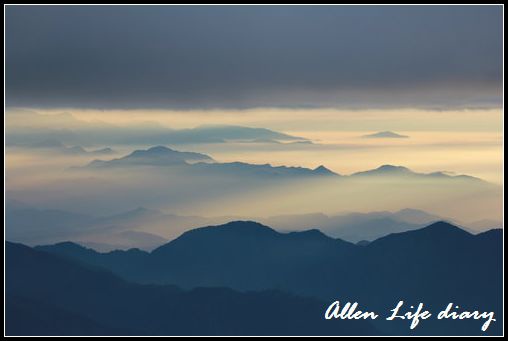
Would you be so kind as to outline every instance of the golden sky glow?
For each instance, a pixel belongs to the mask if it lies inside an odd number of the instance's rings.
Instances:
[[[263,127],[287,132],[308,130],[355,131],[403,130],[408,131],[502,131],[502,109],[453,110],[441,111],[410,109],[371,110],[308,109],[291,109],[263,108],[243,110],[149,110],[97,110],[85,109],[61,108],[59,109],[35,109],[39,113],[53,114],[68,112],[73,114],[77,118],[89,121],[102,121],[117,124],[133,124],[143,122],[156,122],[172,128],[189,128],[204,124],[233,124]]]
[[[502,109],[441,111],[434,111],[410,109],[382,110],[293,109],[264,108],[245,110],[207,110],[195,111],[155,110],[88,110],[67,108],[63,109],[36,109],[37,112],[50,115],[65,112],[70,113],[77,119],[90,122],[104,122],[117,125],[150,125],[157,124],[176,129],[187,128],[210,124],[221,125],[238,125],[267,128],[311,139],[317,145],[286,148],[282,147],[240,144],[187,146],[187,148],[212,154],[216,159],[223,161],[238,161],[312,167],[323,164],[337,172],[346,174],[387,164],[400,164],[422,172],[441,170],[474,175],[496,183],[502,183]],[[362,139],[361,135],[386,130],[408,135],[409,139]]]

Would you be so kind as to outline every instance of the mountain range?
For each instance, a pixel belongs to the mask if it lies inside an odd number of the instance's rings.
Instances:
[[[332,237],[355,243],[362,241],[371,241],[392,233],[403,232],[420,228],[440,220],[450,221],[468,231],[476,233],[490,229],[503,227],[502,222],[494,221],[459,222],[420,210],[408,208],[393,212],[386,211],[362,213],[358,212],[327,215],[322,213],[294,214],[265,217],[215,216],[179,215],[141,207],[108,216],[96,216],[55,209],[39,209],[8,198],[6,205],[6,239],[31,245],[50,244],[62,241],[73,241],[100,251],[124,250],[134,248],[150,251],[175,238],[184,232],[199,226],[222,224],[233,220],[246,219],[258,221],[279,231],[291,232],[315,228]]]
[[[164,146],[156,146],[145,150],[137,150],[124,157],[107,161],[95,160],[90,163],[88,167],[114,167],[137,166],[160,166],[184,164],[196,162],[215,162],[212,158],[204,154],[192,152],[182,152],[173,150]]]
[[[446,172],[441,172],[441,171],[429,173],[421,173],[415,172],[407,168],[402,166],[388,165],[383,165],[375,169],[364,171],[354,173],[349,176],[354,177],[382,177],[389,178],[387,177],[402,179],[433,179],[447,179],[473,181],[482,181],[481,179],[474,177],[466,175],[457,175]]]
[[[6,134],[6,146],[15,146],[33,147],[42,141],[55,138],[67,145],[86,145],[93,141],[94,144],[113,145],[186,144],[215,143],[226,143],[230,141],[247,142],[262,140],[283,141],[287,142],[308,141],[307,139],[264,128],[250,127],[231,125],[204,125],[193,128],[181,129],[174,129],[166,127],[155,122],[142,122],[127,126],[116,125],[100,121],[87,121],[81,120],[68,113],[46,115],[27,110],[10,110],[6,115],[6,119],[9,130]]]
[[[280,230],[290,231],[293,230],[300,230],[311,227],[317,228],[332,237],[339,238],[347,241],[356,243],[360,241],[371,241],[392,233],[404,232],[421,228],[435,222],[442,220],[451,220],[420,210],[407,208],[394,212],[386,211],[363,213],[356,212],[330,216],[321,213],[292,215],[283,215],[264,218],[260,218],[261,221]],[[490,228],[501,227],[501,223],[491,222]]]
[[[139,166],[186,166],[186,172],[213,174],[232,176],[277,176],[281,177],[306,176],[334,176],[352,179],[369,177],[395,178],[399,180],[424,179],[443,180],[461,180],[475,182],[481,182],[482,180],[471,176],[450,174],[446,172],[419,173],[402,166],[383,165],[375,169],[353,173],[348,176],[338,174],[321,165],[313,169],[302,167],[274,166],[267,164],[252,164],[241,162],[218,163],[210,156],[201,153],[177,151],[164,146],[157,146],[144,150],[136,150],[130,154],[118,159],[106,160],[94,160],[84,168],[105,168]]]
[[[97,149],[88,150],[78,145],[68,146],[56,139],[52,138],[47,138],[47,139],[33,143],[27,147],[45,151],[58,152],[66,154],[75,155],[109,155],[117,153],[112,149],[108,147]]]
[[[240,162],[220,163],[216,162],[213,158],[205,154],[190,152],[182,152],[174,150],[164,146],[156,146],[145,150],[137,150],[121,158],[106,161],[100,160],[95,160],[88,164],[85,168],[93,169],[100,168],[106,169],[122,167],[141,166],[150,166],[154,167],[167,166],[183,166],[186,174],[205,174],[209,175],[214,174],[232,176],[292,177],[299,176],[322,176],[339,175],[322,166],[312,169],[301,167],[273,166],[268,164],[252,164]]]
[[[362,334],[371,335],[378,332],[366,321],[344,324],[334,321],[328,322],[322,318],[324,303],[318,300],[298,297],[278,291],[249,292],[243,293],[226,288],[201,288],[185,291],[173,286],[145,285],[129,283],[107,271],[65,258],[32,249],[23,245],[6,242],[6,335],[195,335],[353,335]]]
[[[110,303],[131,286],[148,288],[169,299],[170,293],[163,294],[160,286],[176,285],[187,290],[189,299],[201,287],[227,287],[244,293],[277,290],[293,297],[304,297],[321,302],[342,301],[357,301],[373,310],[389,311],[400,299],[412,304],[424,302],[427,308],[441,309],[451,301],[465,308],[495,311],[498,321],[489,328],[488,335],[500,334],[502,330],[502,249],[502,230],[492,230],[475,235],[442,221],[417,230],[388,235],[362,246],[329,237],[317,230],[287,233],[280,233],[256,222],[238,221],[219,226],[210,226],[192,230],[149,253],[138,250],[119,251],[99,253],[72,243],[63,243],[30,249],[22,246],[23,254],[34,255],[25,263],[19,263],[20,256],[9,252],[14,246],[8,244],[7,261],[8,277],[8,297],[15,296],[57,304],[57,309],[70,309],[72,313],[83,314],[82,305],[88,305],[84,317],[99,316],[98,322],[104,321],[106,315],[107,324],[119,328],[131,327],[124,324],[111,324],[111,309],[118,309],[118,305]],[[425,321],[425,327],[410,330],[403,321],[391,323],[375,320],[373,326],[379,334],[422,334],[459,335],[482,334],[479,321]],[[97,271],[107,270],[108,279],[97,282],[107,282],[107,289],[80,276],[78,270],[55,271],[49,272],[39,262],[45,259],[56,259],[61,262]],[[145,302],[144,307],[160,306],[137,292],[129,292],[128,305],[121,305],[135,316],[142,316],[129,310],[139,302]],[[78,299],[75,295],[82,295],[82,290],[71,289],[79,285],[94,287],[93,295]],[[62,300],[58,291],[60,280],[68,286]],[[94,312],[101,307],[98,300],[105,300],[106,311]],[[219,324],[217,334],[227,334],[227,328]],[[306,313],[296,307],[292,312],[302,316]],[[227,299],[222,312],[231,312]],[[125,280],[135,284],[113,284]],[[74,281],[61,278],[72,274]],[[285,334],[292,334],[292,327],[287,327]],[[120,314],[114,321],[121,321],[125,316]],[[34,281],[44,273],[44,281]],[[104,291],[114,298],[102,297]],[[143,321],[131,326],[145,326]],[[217,299],[217,291],[209,295]],[[182,320],[187,316],[183,309]],[[182,322],[182,328],[189,324]]]

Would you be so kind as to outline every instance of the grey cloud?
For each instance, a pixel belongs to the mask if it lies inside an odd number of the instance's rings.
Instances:
[[[241,108],[264,106],[301,107],[309,106],[370,107],[407,106],[420,107],[494,107],[502,105],[502,7],[495,6],[215,6],[6,6],[6,93],[8,106],[120,108]]]

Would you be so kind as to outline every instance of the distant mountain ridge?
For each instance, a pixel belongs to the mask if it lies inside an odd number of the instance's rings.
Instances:
[[[238,141],[269,140],[290,142],[307,141],[307,139],[264,128],[239,126],[235,125],[204,125],[192,128],[180,129],[169,128],[155,122],[148,122],[127,126],[117,126],[109,123],[96,121],[92,122],[77,119],[71,113],[65,113],[54,115],[45,115],[26,110],[16,110],[16,113],[9,111],[6,116],[7,124],[10,128],[6,135],[6,146],[31,147],[47,139],[57,139],[67,145],[87,145],[92,137],[94,143],[108,145],[145,145],[154,144],[158,145],[177,144],[223,143]]]
[[[445,172],[419,173],[413,171],[406,167],[400,166],[390,165],[386,164],[388,165],[383,165],[375,169],[353,173],[349,177],[371,177],[375,176],[390,177],[413,178],[429,179],[433,178],[438,179],[469,180],[474,181],[484,181],[480,179],[472,176],[464,175],[456,175]]]
[[[335,238],[340,238],[350,242],[356,243],[363,240],[371,241],[395,232],[404,232],[421,228],[440,220],[447,220],[442,217],[425,212],[421,210],[407,208],[394,212],[385,211],[364,213],[346,213],[338,215],[312,214],[288,215],[276,216],[265,218],[260,218],[262,222],[283,231],[300,230],[304,228],[314,227],[319,229],[328,235]]]
[[[470,232],[502,227],[502,223],[495,221],[485,221],[473,224],[456,221],[420,210],[407,208],[396,212],[385,211],[361,213],[356,212],[327,215],[322,213],[292,214],[265,217],[247,216],[203,216],[179,215],[141,207],[106,216],[93,216],[66,211],[51,209],[37,209],[9,198],[6,202],[6,239],[31,245],[52,244],[63,241],[73,241],[79,244],[91,247],[99,251],[124,250],[135,247],[145,250],[152,250],[167,241],[178,237],[181,233],[199,226],[218,225],[235,220],[254,220],[283,232],[300,231],[315,228],[332,237],[355,243],[364,240],[371,241],[395,232],[403,232],[424,227],[436,221],[445,220],[462,227]]]
[[[302,167],[273,166],[269,164],[252,164],[240,162],[219,163],[209,156],[204,154],[192,152],[182,152],[174,150],[164,146],[157,146],[144,150],[136,150],[124,157],[107,161],[99,160],[95,160],[88,164],[85,168],[108,168],[138,166],[186,166],[186,172],[206,172],[207,174],[214,173],[221,175],[262,176],[339,176],[322,165],[314,169]]]
[[[219,163],[209,156],[205,154],[190,152],[182,152],[174,150],[164,146],[156,146],[145,150],[136,150],[129,154],[121,158],[106,161],[102,160],[95,160],[88,164],[85,168],[104,168],[117,167],[142,166],[189,166],[188,169],[193,172],[198,172],[202,171],[228,175],[283,175],[292,176],[296,175],[307,176],[341,176],[347,179],[363,178],[367,177],[371,178],[375,177],[407,179],[442,179],[459,180],[479,182],[484,180],[470,176],[450,174],[446,172],[418,173],[413,171],[406,167],[391,165],[383,165],[375,169],[357,172],[347,176],[336,173],[321,165],[313,169],[302,167],[274,166],[267,164],[252,164],[240,162]]]
[[[394,132],[390,131],[381,131],[383,132],[379,132],[371,134],[364,135],[361,137],[366,138],[409,138],[409,136],[405,135],[398,134]]]
[[[36,249],[96,267],[104,268],[131,282],[175,284],[188,289],[199,287],[229,287],[240,291],[278,289],[298,295],[314,297],[327,301],[335,299],[368,302],[369,308],[387,310],[400,299],[415,304],[423,300],[427,307],[439,308],[449,302],[456,302],[465,308],[484,307],[499,314],[502,306],[499,299],[502,294],[502,230],[492,230],[475,236],[446,222],[438,222],[418,230],[391,234],[369,243],[354,244],[328,237],[317,230],[289,233],[280,233],[268,227],[252,221],[238,221],[219,226],[211,226],[192,230],[149,253],[138,250],[119,251],[103,254],[69,243],[37,247]],[[471,321],[463,324],[427,322],[428,326],[410,333],[481,334],[479,321]],[[388,326],[380,322],[374,325],[387,332],[408,333],[408,326],[395,323]],[[499,333],[502,324],[495,324],[490,333]]]
[[[164,146],[156,146],[145,150],[137,150],[128,155],[121,158],[109,160],[110,161],[94,160],[87,167],[114,167],[144,165],[157,166],[174,165],[185,164],[188,162],[215,162],[210,156],[204,154],[191,152],[182,152],[174,150]]]
[[[79,145],[68,146],[61,142],[60,140],[52,138],[48,138],[41,141],[37,141],[24,147],[28,147],[51,152],[58,152],[73,155],[110,155],[115,153],[115,151],[109,147],[100,148],[100,149],[87,150]]]

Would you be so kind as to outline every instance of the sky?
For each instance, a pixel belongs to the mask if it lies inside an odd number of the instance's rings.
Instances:
[[[7,190],[10,197],[40,207],[73,210],[106,215],[142,206],[202,215],[250,215],[322,212],[396,210],[408,207],[419,208],[461,220],[500,219],[502,213],[503,155],[503,7],[497,6],[15,6],[6,6],[6,78]],[[308,143],[287,143],[231,141],[224,143],[190,143],[169,145],[174,149],[208,154],[219,162],[242,162],[314,168],[322,164],[336,173],[347,175],[388,164],[404,166],[421,173],[441,171],[478,177],[490,183],[481,193],[455,187],[430,189],[420,185],[406,189],[379,186],[379,192],[364,184],[341,187],[331,183],[285,187],[237,186],[230,177],[193,179],[163,172],[144,177],[127,172],[110,177],[90,172],[81,177],[67,170],[87,164],[98,156],[92,153],[75,156],[54,151],[48,155],[36,147],[44,139],[58,137],[68,147],[79,141],[86,150],[113,147],[112,159],[152,146],[127,140],[134,134],[164,134],[174,130],[218,125],[263,128],[308,139]],[[409,137],[400,139],[367,139],[362,136],[389,130]],[[10,143],[28,138],[34,143],[19,147]]]
[[[497,6],[141,6],[8,6],[6,12],[6,93],[8,107],[64,107],[106,109],[145,109],[150,108],[209,109],[270,107],[297,108],[329,107],[370,109],[407,107],[432,109],[483,108],[500,108],[502,99],[502,8]]]

